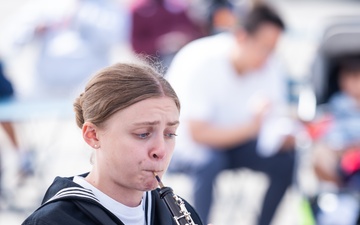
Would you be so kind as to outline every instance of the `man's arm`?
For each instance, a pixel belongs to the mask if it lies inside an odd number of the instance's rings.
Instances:
[[[203,144],[213,147],[217,149],[227,149],[252,139],[256,138],[259,132],[262,123],[266,108],[264,108],[256,114],[253,119],[248,122],[241,125],[237,125],[226,127],[222,126],[218,126],[209,122],[197,120],[189,120],[189,127],[192,138],[197,142]]]

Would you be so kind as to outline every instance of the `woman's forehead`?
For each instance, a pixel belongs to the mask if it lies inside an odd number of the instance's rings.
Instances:
[[[151,122],[149,121],[170,120],[177,121],[179,116],[179,111],[173,99],[169,97],[159,97],[155,98],[150,98],[143,100],[131,105],[128,107],[118,111],[112,116],[107,120],[110,121],[120,120],[124,123],[135,123],[135,121],[141,122],[142,121],[146,121]]]

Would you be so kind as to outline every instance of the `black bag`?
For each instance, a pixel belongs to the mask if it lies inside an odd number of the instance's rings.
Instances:
[[[12,85],[10,81],[5,77],[2,63],[0,61],[0,98],[12,96],[14,94],[14,90]]]

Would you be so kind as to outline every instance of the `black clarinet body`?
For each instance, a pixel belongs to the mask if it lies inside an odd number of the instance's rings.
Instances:
[[[172,188],[163,186],[158,176],[155,177],[158,181],[160,185],[160,191],[159,189],[160,198],[164,201],[172,216],[177,225],[196,225],[193,220],[190,213],[186,208],[184,201],[181,198],[174,194]]]

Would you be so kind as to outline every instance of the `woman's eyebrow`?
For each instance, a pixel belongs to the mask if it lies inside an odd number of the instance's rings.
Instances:
[[[152,125],[156,125],[160,123],[160,121],[145,121],[143,122],[138,122],[133,124],[136,126],[140,126],[147,125],[151,126]]]
[[[173,122],[168,122],[167,125],[170,126],[175,126],[179,124],[179,121],[175,121]]]
[[[135,126],[145,126],[143,125],[151,126],[160,124],[160,121],[146,121],[142,122],[134,123]],[[174,126],[179,124],[179,122],[177,119],[176,121],[170,122],[167,123],[168,126]]]

